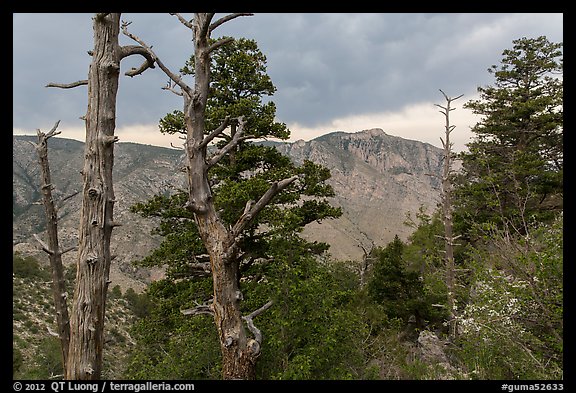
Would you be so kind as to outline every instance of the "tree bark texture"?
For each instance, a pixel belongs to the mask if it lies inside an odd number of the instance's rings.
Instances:
[[[112,177],[114,143],[118,139],[114,136],[116,113],[116,99],[120,68],[121,50],[118,44],[120,13],[109,14],[98,14],[93,18],[94,43],[88,81],[88,106],[85,119],[86,125],[85,160],[82,172],[83,180],[82,200],[76,282],[70,323],[71,335],[67,366],[65,372],[65,379],[90,380],[100,379],[102,370],[105,308],[111,258],[110,251],[110,240],[113,227],[113,209],[115,201]]]

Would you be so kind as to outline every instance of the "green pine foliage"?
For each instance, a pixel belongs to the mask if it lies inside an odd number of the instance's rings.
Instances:
[[[368,334],[366,327],[352,306],[358,280],[351,271],[343,267],[322,264],[306,254],[306,243],[296,237],[288,238],[279,236],[273,239],[274,262],[254,264],[245,275],[258,280],[246,280],[242,288],[245,300],[243,306],[247,313],[261,306],[269,300],[273,300],[273,306],[254,320],[265,336],[257,370],[257,379],[361,379],[366,371],[364,355],[361,350],[361,339]],[[134,336],[139,344],[134,351],[126,378],[179,379],[218,379],[220,363],[219,343],[211,315],[185,316],[180,311],[196,306],[192,299],[208,299],[211,295],[211,279],[174,281],[165,280],[154,283],[147,292],[153,300],[150,315],[135,325]]]
[[[131,333],[138,344],[132,352],[124,378],[149,380],[170,379],[180,380],[219,379],[220,355],[219,343],[212,316],[202,315],[192,317],[183,315],[180,310],[195,306],[190,299],[208,297],[211,293],[211,280],[184,280],[176,282],[167,279],[152,283],[145,294],[150,300],[151,305],[147,316],[139,320],[133,327]]]
[[[343,310],[331,310],[334,300],[330,297],[340,292],[314,295],[327,284],[328,273],[321,270],[313,257],[327,250],[327,244],[306,241],[298,235],[308,223],[341,216],[341,209],[331,206],[327,199],[335,194],[327,182],[331,174],[326,168],[308,161],[298,167],[274,148],[244,140],[209,171],[215,206],[224,222],[231,226],[239,219],[248,203],[256,201],[269,189],[271,183],[299,174],[299,180],[278,194],[245,229],[238,240],[242,305],[247,314],[274,298],[276,304],[257,319],[257,324],[266,334],[262,356],[275,364],[260,369],[265,378],[283,379],[308,378],[336,378],[343,375],[351,375],[347,368],[335,368],[323,355],[333,360],[345,353],[335,349],[336,336],[354,330],[345,323],[355,324],[353,315],[342,316]],[[153,284],[147,293],[151,307],[134,332],[137,339],[145,348],[135,351],[127,377],[134,378],[142,376],[206,379],[219,378],[220,350],[212,318],[206,315],[184,316],[181,311],[209,302],[212,292],[210,273],[195,268],[206,253],[192,216],[185,206],[187,195],[182,189],[171,195],[158,195],[149,201],[133,206],[132,211],[147,217],[157,217],[161,221],[155,232],[163,236],[163,243],[140,263],[146,266],[161,266],[166,268],[166,279]],[[227,117],[245,116],[245,134],[254,138],[269,137],[287,139],[290,133],[283,124],[274,121],[275,108],[272,102],[262,103],[262,95],[272,95],[275,89],[265,71],[265,58],[252,40],[239,39],[213,52],[210,92],[207,109],[208,129],[217,127]],[[295,336],[289,327],[307,322],[308,327],[323,319],[335,320],[340,328],[334,329],[329,322],[326,331],[309,333],[309,339]],[[183,132],[183,114],[175,110],[160,122],[161,132]],[[235,131],[235,123],[231,122],[231,135],[222,134],[213,148],[223,147]],[[184,74],[193,74],[193,57],[182,70]],[[181,359],[177,365],[170,366],[176,358]],[[295,354],[284,347],[297,348]],[[318,308],[318,299],[326,303]],[[278,365],[273,359],[283,359]],[[275,334],[282,338],[274,340]]]
[[[403,256],[403,252],[405,245],[396,234],[393,241],[387,245],[384,249],[374,249],[372,257],[376,259],[373,268],[372,278],[368,283],[368,293],[374,301],[383,305],[387,313],[390,318],[399,318],[404,321],[407,322],[411,316],[415,317],[417,321],[421,321],[423,309],[423,286],[417,271],[411,271],[407,269]]]
[[[500,66],[493,65],[488,71],[496,78],[493,86],[479,87],[480,99],[470,101],[463,106],[482,116],[482,120],[471,129],[476,136],[467,146],[469,151],[461,154],[463,171],[457,178],[455,193],[457,228],[473,237],[474,224],[495,223],[501,228],[511,230],[523,230],[523,219],[534,216],[539,220],[551,220],[563,205],[563,82],[560,76],[563,70],[562,43],[550,43],[545,36],[531,39],[524,37],[513,42],[513,48],[504,50]]]
[[[362,352],[360,350],[360,339],[368,333],[360,317],[351,306],[357,283],[357,279],[350,270],[342,267],[322,264],[303,249],[306,244],[294,238],[277,238],[275,242],[275,262],[268,268],[267,285],[256,285],[253,289],[264,293],[262,300],[268,297],[274,300],[274,306],[257,321],[265,334],[261,358],[258,367],[259,379],[360,379],[365,372]]]

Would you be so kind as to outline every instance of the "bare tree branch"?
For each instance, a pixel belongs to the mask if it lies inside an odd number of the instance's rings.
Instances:
[[[217,128],[213,131],[207,136],[203,139],[199,146],[199,148],[203,148],[207,146],[213,139],[219,135],[227,128],[229,124],[230,118],[231,117],[227,116],[218,128]]]
[[[44,134],[44,136],[46,140],[52,137],[61,133],[61,131],[56,131],[57,127],[59,126],[60,120],[57,120],[55,124],[51,130],[46,134]],[[41,131],[38,129],[37,128],[37,133],[40,137],[41,134]]]
[[[230,37],[226,38],[224,38],[217,41],[208,47],[207,52],[210,53],[215,50],[219,47],[234,41],[234,38]]]
[[[464,94],[462,94],[454,98],[451,98],[446,95],[440,88],[439,90],[443,95],[445,97],[446,101],[454,101],[462,97],[463,97]]]
[[[181,310],[182,315],[198,315],[202,314],[214,316],[213,304],[213,300],[212,298],[203,304],[199,304],[195,302],[197,306],[193,308]]]
[[[253,13],[233,13],[235,14],[230,14],[223,17],[219,19],[215,22],[210,25],[209,27],[209,31],[211,32],[218,27],[224,23],[241,16],[253,16]]]
[[[254,340],[250,341],[249,345],[254,356],[256,356],[260,353],[260,349],[262,341],[262,334],[260,330],[254,325],[253,318],[254,318],[262,313],[272,306],[273,302],[269,300],[267,303],[258,309],[246,316],[241,317],[246,323],[248,328],[254,336]]]
[[[271,299],[270,301],[258,309],[241,318],[246,321],[246,325],[248,325],[248,329],[251,331],[254,336],[254,338],[260,345],[262,342],[262,334],[258,328],[254,324],[253,319],[267,310],[274,304]]]
[[[74,82],[67,84],[53,83],[49,83],[44,87],[53,87],[65,89],[73,88],[84,85],[88,85],[88,80],[82,80]]]
[[[127,28],[130,23],[122,22],[122,30],[123,34],[130,38],[141,45],[149,54],[151,58],[155,61],[165,74],[185,92],[191,97],[194,91],[184,82],[180,76],[175,74],[167,68],[149,46],[144,43],[141,39],[132,33],[128,32]]]
[[[168,80],[168,82],[166,86],[161,88],[163,89],[161,90],[166,90],[171,92],[179,96],[183,96],[183,95],[182,91],[178,91],[174,89],[174,85],[175,87],[176,85],[172,80]]]
[[[259,315],[265,311],[273,305],[273,301],[271,300],[258,309],[249,314],[249,315],[242,317],[245,320],[251,320]]]
[[[246,204],[244,209],[243,214],[248,214],[249,211],[254,203],[254,201],[253,200],[249,200]]]
[[[234,237],[238,236],[242,231],[252,220],[271,200],[274,196],[285,188],[300,177],[296,175],[289,178],[284,179],[278,182],[274,182],[264,195],[260,199],[257,203],[252,206],[247,212],[245,211],[235,224],[232,229],[232,233]]]
[[[50,249],[50,247],[44,242],[43,242],[37,234],[33,234],[33,237],[39,242],[42,247],[42,250],[46,252],[47,254],[52,255],[54,254],[54,251]]]
[[[154,60],[146,48],[136,45],[131,45],[127,46],[121,47],[120,59],[124,58],[131,55],[142,55],[146,59],[144,63],[138,68],[133,68],[125,73],[126,77],[127,76],[133,77],[142,73],[149,68],[155,68]]]
[[[170,13],[170,15],[175,16],[176,16],[181,23],[187,27],[191,29],[193,28],[192,22],[190,21],[185,20],[179,13]]]
[[[61,255],[65,254],[66,253],[77,249],[78,247],[76,244],[75,246],[71,246],[67,248],[62,251],[61,250]]]
[[[65,197],[60,200],[60,203],[64,202],[69,199],[80,193],[80,191],[76,191],[71,194]]]
[[[245,123],[243,116],[238,118],[239,126],[236,132],[231,140],[222,148],[217,152],[214,155],[208,162],[207,164],[209,168],[213,166],[217,163],[242,140],[247,138],[243,138],[244,128]],[[214,133],[212,133],[207,137],[209,137]],[[216,136],[215,134],[212,138]]]

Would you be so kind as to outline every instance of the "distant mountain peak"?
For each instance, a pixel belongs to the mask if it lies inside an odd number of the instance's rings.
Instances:
[[[375,136],[389,135],[380,128],[371,128],[373,129],[368,129],[356,132],[351,135],[357,135],[364,136],[364,135],[372,137]]]
[[[325,134],[313,139],[313,141],[320,141],[331,140],[335,138],[351,140],[369,140],[375,138],[392,137],[380,128],[372,128],[370,129],[365,129],[360,131],[354,132],[340,131],[336,131]]]

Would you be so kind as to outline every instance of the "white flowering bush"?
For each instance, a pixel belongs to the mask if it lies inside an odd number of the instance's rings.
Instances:
[[[491,240],[483,250],[475,249],[470,253],[471,263],[475,272],[475,280],[470,290],[470,298],[458,316],[458,355],[472,377],[479,379],[562,379],[563,330],[562,285],[563,244],[562,237],[562,216],[551,225],[540,226],[521,238],[500,237],[493,231]]]

